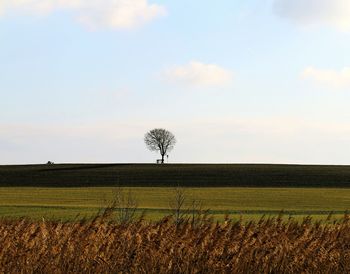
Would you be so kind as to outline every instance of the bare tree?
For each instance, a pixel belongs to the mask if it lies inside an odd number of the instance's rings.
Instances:
[[[116,212],[116,216],[118,223],[123,224],[132,222],[135,218],[136,214],[136,211],[138,207],[138,203],[134,196],[132,194],[130,190],[126,193],[125,193],[123,188],[119,187],[116,187],[113,192],[113,197],[112,206],[111,208]]]
[[[198,200],[193,198],[190,205],[189,212],[190,217],[190,221],[193,227],[197,227],[200,224],[204,222],[212,220],[209,218],[210,210],[208,209],[203,209],[203,205],[202,201]]]
[[[169,205],[172,212],[172,216],[174,217],[175,224],[178,225],[183,222],[186,216],[186,211],[184,208],[186,200],[185,196],[185,192],[183,188],[180,188],[179,186],[174,189],[174,195],[172,200],[170,200]]]
[[[178,226],[183,223],[189,221],[194,228],[200,224],[211,220],[209,217],[210,212],[209,209],[204,210],[202,201],[195,198],[193,198],[189,201],[184,188],[177,186],[173,191],[173,195],[171,200],[169,202],[170,209],[172,213],[171,215],[173,216],[175,224]]]
[[[161,161],[163,165],[164,162],[164,156],[173,149],[174,146],[176,142],[175,136],[170,132],[167,130],[160,128],[155,128],[146,133],[144,139],[146,146],[152,151],[159,151],[160,154],[162,158]]]

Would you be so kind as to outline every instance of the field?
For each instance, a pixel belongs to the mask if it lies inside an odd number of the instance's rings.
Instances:
[[[344,187],[350,187],[350,166],[284,165],[226,164],[169,164],[164,165],[146,164],[57,164],[53,165],[0,166],[0,186],[23,186],[46,187],[71,187],[94,186],[114,186],[118,185],[127,186],[152,187],[173,187],[178,185],[186,187]]]
[[[231,214],[235,219],[242,215],[247,219],[257,219],[263,214],[274,215],[284,209],[286,217],[290,215],[299,219],[309,214],[317,218],[323,218],[331,212],[336,216],[343,215],[346,210],[350,209],[350,166],[275,165],[229,164],[174,164],[166,165],[144,164],[56,164],[47,165],[0,166],[0,215],[10,217],[27,216],[38,219],[43,217],[49,219],[70,220],[75,218],[79,213],[80,217],[93,216],[100,209],[107,206],[113,198],[113,190],[115,186],[122,186],[130,189],[138,202],[138,212],[145,212],[149,219],[156,220],[170,213],[169,208],[169,201],[174,198],[173,190],[175,186],[184,187],[188,203],[194,199],[203,203],[203,207],[210,209],[214,217],[219,219],[226,214]]]
[[[347,211],[350,207],[350,167],[346,166],[229,165],[36,165],[32,166],[0,166],[0,267],[0,273],[346,273],[350,272],[350,220]],[[120,193],[120,189],[138,202],[137,217],[144,213],[144,218],[122,223],[118,221],[116,211],[103,211]],[[210,216],[200,214],[193,218],[164,217],[174,213],[169,209],[176,196],[175,186],[179,186],[185,198],[184,211],[191,208],[192,201],[200,201],[203,209],[210,209]]]
[[[257,219],[264,215],[276,215],[283,209],[286,217],[290,215],[298,219],[310,215],[317,219],[325,219],[329,213],[333,212],[334,216],[343,216],[346,210],[350,209],[350,189],[328,188],[183,188],[188,207],[193,199],[203,202],[203,209],[210,209],[215,218],[222,219],[225,214],[230,214],[234,219],[238,219],[242,214],[245,220]],[[106,207],[113,199],[115,187],[51,188],[17,187],[0,187],[0,215],[13,218],[24,216],[39,219],[72,220],[79,214],[79,218],[92,216],[97,213],[99,209]],[[162,187],[135,187],[127,188],[138,202],[139,212],[145,211],[147,219],[158,220],[171,213],[169,209],[169,203],[174,197],[174,189]]]

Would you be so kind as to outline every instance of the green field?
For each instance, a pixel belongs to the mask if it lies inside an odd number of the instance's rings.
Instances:
[[[38,219],[43,218],[69,220],[74,219],[79,213],[79,218],[93,216],[102,208],[106,207],[113,198],[112,191],[115,186],[123,186],[131,190],[139,203],[139,212],[144,211],[149,219],[155,220],[169,214],[169,201],[174,197],[173,188],[177,186],[184,187],[188,201],[194,199],[202,202],[205,208],[210,209],[214,217],[220,219],[227,213],[237,219],[241,214],[246,219],[256,219],[263,215],[276,215],[283,209],[286,217],[290,215],[296,218],[301,218],[309,214],[317,218],[325,218],[331,211],[337,216],[343,215],[346,210],[350,209],[350,166],[290,165],[232,164],[169,164],[164,165],[146,164],[55,164],[53,165],[32,165],[0,166],[0,216],[14,217],[27,216]]]
[[[179,185],[185,187],[335,187],[350,188],[350,166],[293,165],[238,164],[168,164],[164,165],[148,164],[55,164],[53,165],[32,165],[0,166],[0,186],[22,186],[45,187],[79,187],[114,186],[118,185],[140,187],[164,187],[168,186],[173,187]]]
[[[245,219],[256,219],[263,215],[275,215],[284,209],[286,217],[290,215],[297,218],[301,218],[307,215],[311,215],[318,219],[326,218],[329,213],[333,212],[335,216],[342,216],[346,210],[350,209],[350,189],[320,188],[184,188],[185,194],[188,201],[194,199],[202,201],[205,209],[209,207],[215,218],[221,219],[225,214],[229,214],[234,218],[238,218],[242,214]],[[97,213],[99,209],[105,207],[113,198],[113,188],[109,187],[59,188],[12,187],[0,187],[0,216],[17,217],[25,216],[37,219],[41,219],[72,220],[79,214],[78,218],[89,217]],[[138,187],[129,188],[134,197],[138,200],[140,211],[145,211],[148,219],[155,220],[169,214],[169,202],[174,196],[174,189],[162,187]]]

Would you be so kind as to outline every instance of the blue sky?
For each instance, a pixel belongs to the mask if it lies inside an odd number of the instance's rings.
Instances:
[[[173,132],[179,141],[168,159],[172,162],[215,162],[348,164],[350,160],[350,53],[350,2],[346,0],[278,0],[193,1],[127,0],[1,0],[0,6],[0,164],[57,162],[154,162],[158,155],[147,150],[143,142],[143,135],[149,129],[163,127]]]

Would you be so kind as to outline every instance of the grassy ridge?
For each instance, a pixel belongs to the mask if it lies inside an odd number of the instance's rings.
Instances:
[[[350,187],[350,166],[328,166],[306,165],[274,165],[252,164],[172,164],[166,165],[142,164],[56,164],[54,165],[32,165],[0,166],[0,186],[25,186],[48,187],[72,187],[95,186],[113,186],[117,185],[146,187],[163,186],[211,187],[336,187],[346,188]]]

